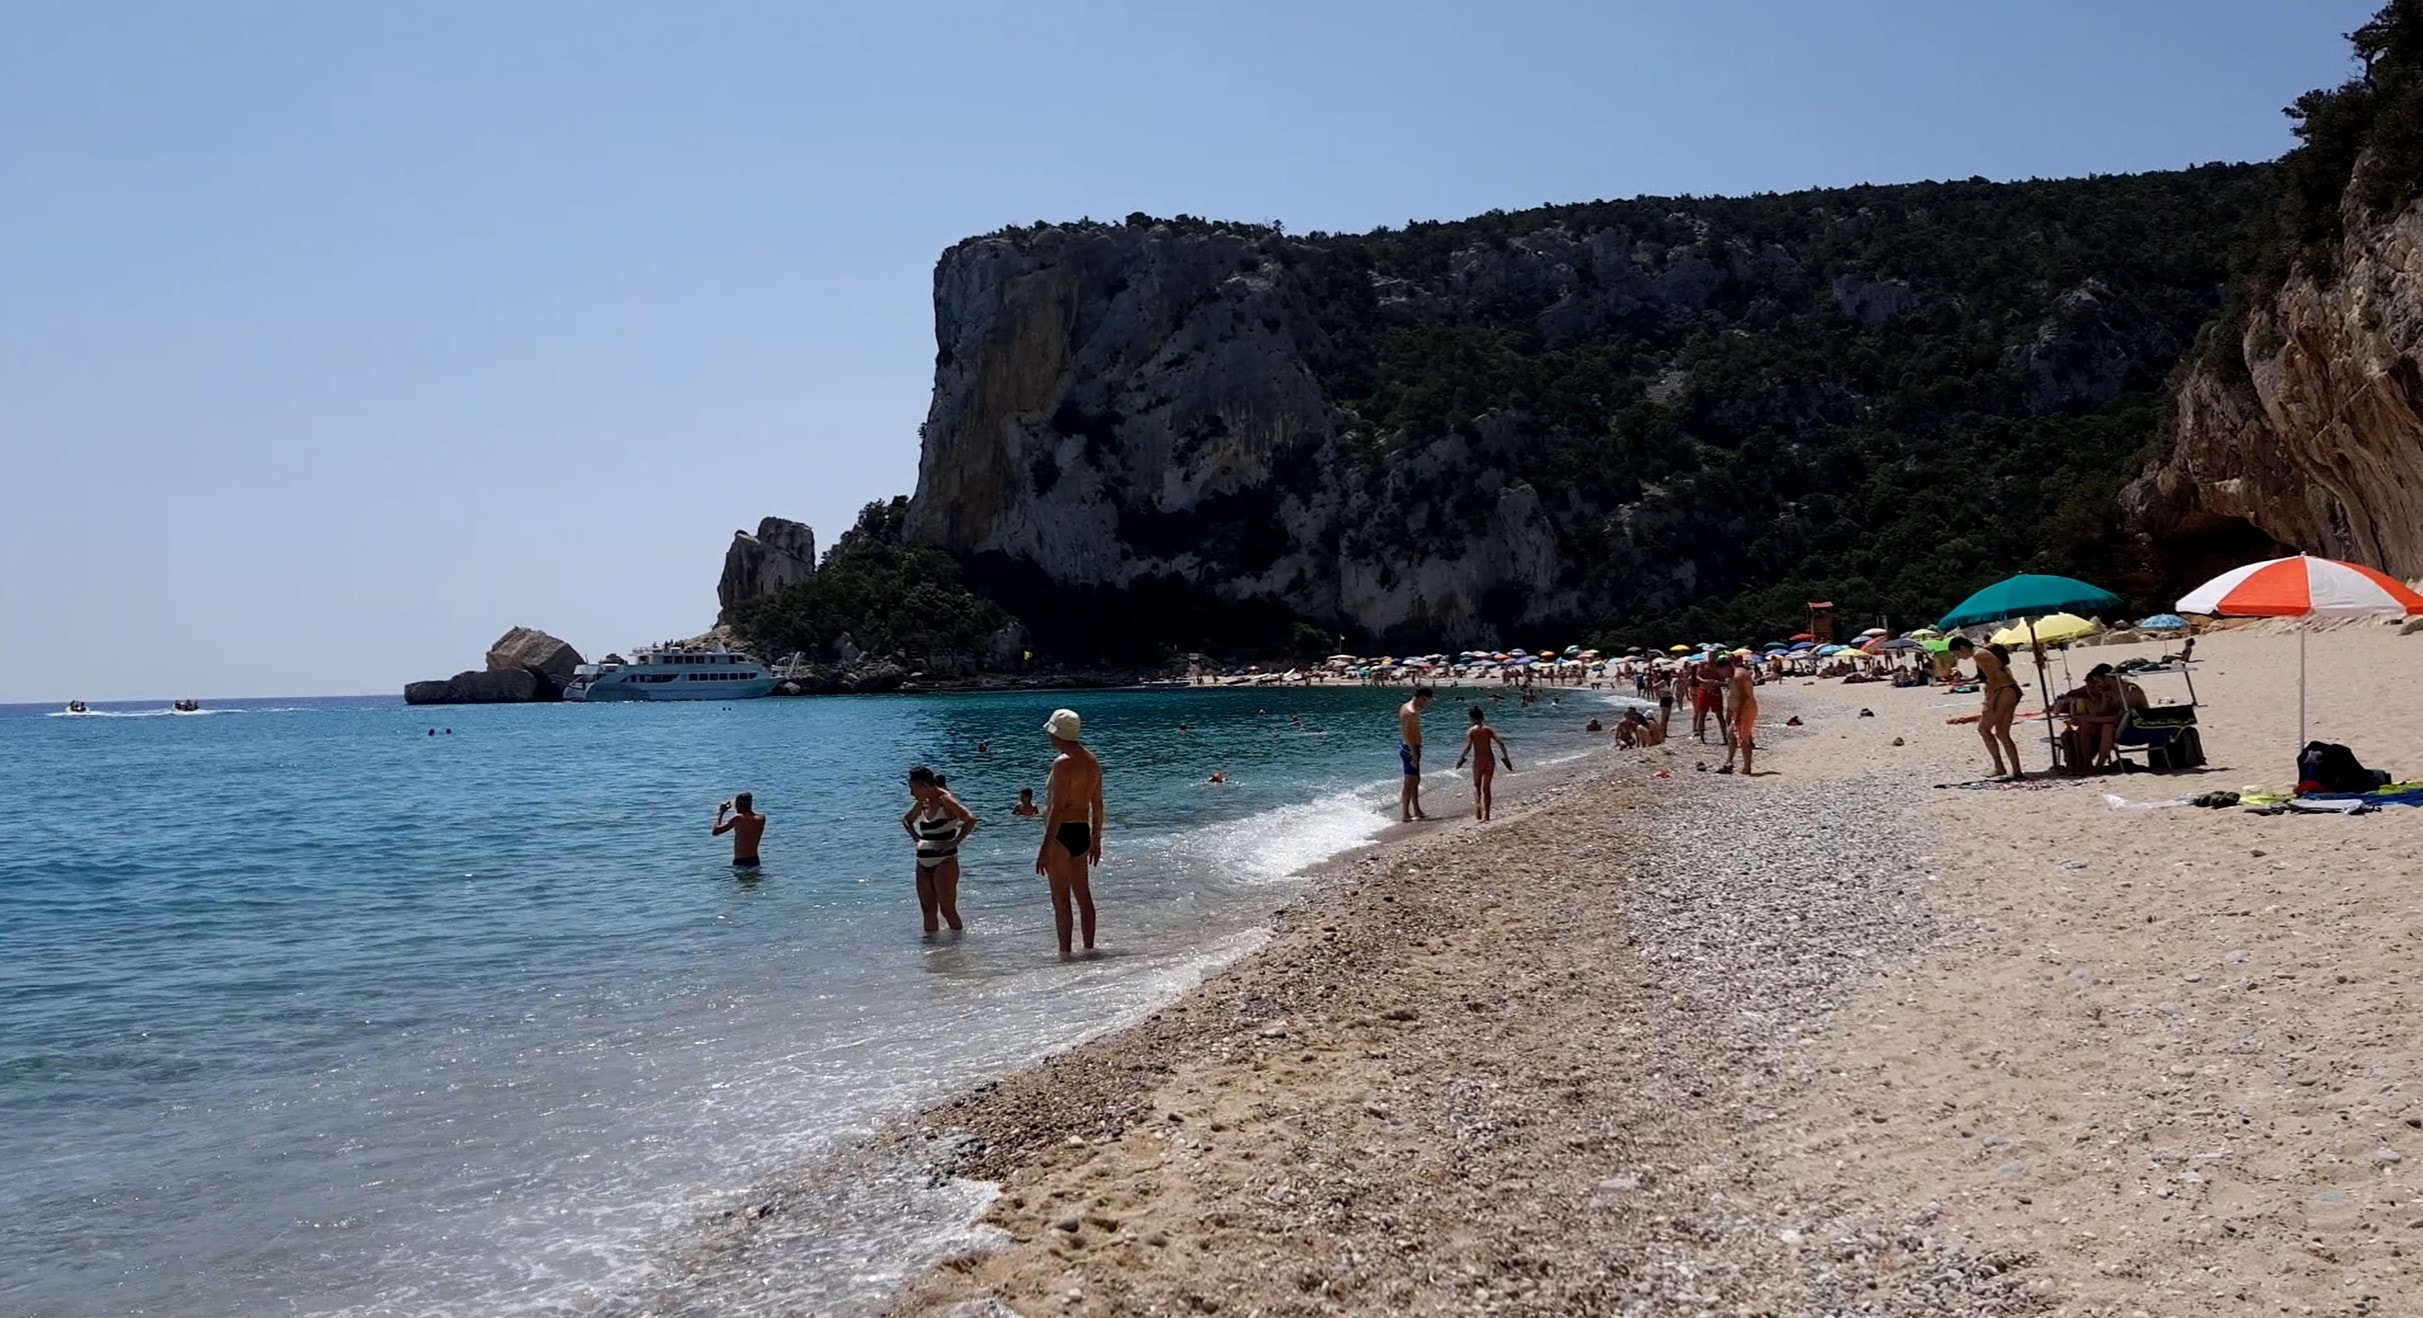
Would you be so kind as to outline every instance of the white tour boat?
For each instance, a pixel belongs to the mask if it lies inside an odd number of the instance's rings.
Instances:
[[[631,700],[663,701],[752,699],[771,695],[782,679],[751,657],[724,649],[680,649],[668,646],[636,649],[628,661],[611,654],[599,663],[580,665],[563,693],[564,699],[594,701]]]

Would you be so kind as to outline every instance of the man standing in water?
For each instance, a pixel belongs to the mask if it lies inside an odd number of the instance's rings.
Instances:
[[[753,811],[753,795],[745,792],[719,804],[715,822],[711,830],[711,836],[720,836],[728,832],[733,835],[733,866],[753,869],[760,865],[759,844],[766,825],[766,817]]]
[[[1429,818],[1422,810],[1419,795],[1423,741],[1421,715],[1434,699],[1434,690],[1426,684],[1415,688],[1411,699],[1404,703],[1398,711],[1400,730],[1400,760],[1402,779],[1400,798],[1401,821],[1408,822]]]
[[[1101,768],[1095,756],[1081,744],[1081,720],[1075,710],[1055,709],[1043,728],[1059,755],[1050,771],[1043,814],[1044,835],[1036,862],[1036,872],[1047,878],[1054,909],[1060,958],[1073,960],[1072,926],[1081,920],[1084,949],[1091,955],[1096,942],[1096,914],[1090,892],[1089,869],[1098,863],[1105,815]]]

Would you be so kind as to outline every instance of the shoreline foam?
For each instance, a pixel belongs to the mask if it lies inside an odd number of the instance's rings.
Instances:
[[[841,1150],[729,1196],[729,1206],[700,1221],[654,1280],[599,1306],[599,1314],[719,1314],[745,1312],[874,1312],[895,1304],[904,1287],[948,1260],[997,1245],[999,1231],[985,1219],[996,1187],[964,1172],[966,1162],[982,1153],[982,1141],[938,1126],[935,1120],[969,1099],[1091,1049],[1112,1047],[1209,983],[1262,955],[1279,926],[1328,887],[1380,858],[1418,849],[1472,826],[1468,777],[1433,773],[1426,780],[1431,823],[1386,823],[1374,835],[1296,869],[1283,880],[1269,880],[1278,906],[1250,929],[1201,948],[1186,983],[1060,1045],[1027,1065],[960,1089],[954,1095],[846,1140]],[[796,1288],[810,1273],[836,1273],[825,1227],[840,1216],[885,1215],[896,1227],[887,1258],[850,1257],[852,1286],[817,1277],[810,1292]],[[1498,779],[1501,811],[1588,780],[1604,743],[1595,743]],[[1280,812],[1314,809],[1336,801],[1318,797]],[[793,1283],[787,1291],[769,1273]]]

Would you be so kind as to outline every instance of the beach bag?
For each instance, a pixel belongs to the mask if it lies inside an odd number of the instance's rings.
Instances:
[[[2167,771],[2182,771],[2202,767],[2206,762],[2198,729],[2193,726],[2181,726],[2167,739],[2147,745],[2146,751],[2149,768]]]
[[[2299,755],[2297,770],[2299,792],[2350,793],[2368,792],[2390,781],[2387,772],[2366,769],[2347,746],[2331,743],[2309,742]]]

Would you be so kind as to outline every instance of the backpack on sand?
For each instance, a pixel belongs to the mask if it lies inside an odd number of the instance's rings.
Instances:
[[[2384,771],[2371,770],[2362,765],[2350,748],[2342,744],[2309,742],[2300,754],[2297,761],[2298,788],[2301,792],[2352,793],[2368,792],[2389,782],[2391,776]]]

